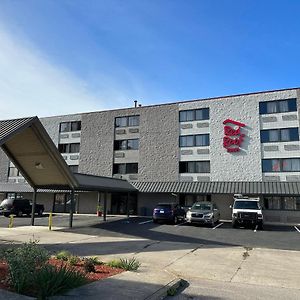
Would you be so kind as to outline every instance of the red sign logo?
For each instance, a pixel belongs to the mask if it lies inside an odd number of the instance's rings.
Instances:
[[[223,146],[226,150],[227,148],[227,152],[236,152],[240,151],[240,147],[244,139],[245,134],[241,133],[241,128],[247,126],[244,124],[230,119],[226,119],[223,123],[225,126],[224,125],[224,129]]]

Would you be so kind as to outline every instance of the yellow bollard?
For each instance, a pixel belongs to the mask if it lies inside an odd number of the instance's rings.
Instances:
[[[8,228],[9,226],[9,228],[13,228],[13,220],[14,216],[12,215],[8,216],[10,217],[9,224]]]
[[[50,212],[49,217],[49,230],[52,230],[52,212]]]

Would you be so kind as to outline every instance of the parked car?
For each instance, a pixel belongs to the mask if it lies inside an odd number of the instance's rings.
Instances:
[[[23,214],[30,215],[32,211],[32,207],[31,200],[25,199],[5,199],[1,202],[0,207],[0,214],[2,214],[5,216],[14,215],[18,216],[22,216]],[[36,213],[40,216],[43,214],[44,210],[44,205],[40,204],[36,204],[35,207],[35,213]]]
[[[187,213],[186,215],[186,219],[188,223],[208,224],[212,226],[213,227],[220,219],[220,214],[219,210],[215,204],[210,202],[196,202]]]
[[[250,198],[246,196],[239,195],[235,195],[234,199],[234,203],[232,207],[232,225],[234,228],[240,226],[258,226],[258,228],[263,229],[263,217],[262,208],[260,205],[259,198]]]
[[[160,203],[154,208],[153,213],[153,223],[157,223],[159,221],[171,222],[175,224],[176,224],[181,221],[184,221],[185,219],[186,214],[184,209],[177,204],[173,203]]]

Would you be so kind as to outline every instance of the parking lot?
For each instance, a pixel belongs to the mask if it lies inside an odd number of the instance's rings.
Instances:
[[[213,228],[197,225],[190,225],[183,223],[177,225],[165,224],[154,224],[150,218],[138,217],[131,217],[128,219],[123,216],[108,216],[107,222],[103,222],[102,218],[91,215],[74,215],[74,228],[68,229],[69,217],[67,214],[64,215],[58,214],[53,216],[53,225],[57,230],[68,231],[96,236],[134,237],[147,239],[155,241],[165,241],[185,243],[195,243],[200,245],[237,246],[292,250],[300,250],[300,225],[265,225],[263,231],[256,228],[240,228],[236,229],[231,227],[231,223],[227,222],[221,222]],[[27,226],[31,224],[30,217],[14,217],[14,227],[21,226]],[[36,226],[48,226],[48,215],[45,213],[43,217],[36,217],[35,222]],[[0,227],[8,227],[9,222],[9,218],[0,216]]]

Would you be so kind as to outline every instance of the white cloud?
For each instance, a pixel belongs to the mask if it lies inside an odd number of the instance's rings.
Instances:
[[[88,91],[87,87],[87,83],[75,76],[69,71],[60,66],[52,65],[50,61],[39,52],[37,48],[32,45],[26,40],[15,37],[3,28],[0,23],[0,119],[5,119],[36,115],[40,117],[103,109],[111,106],[102,101],[94,94]]]

